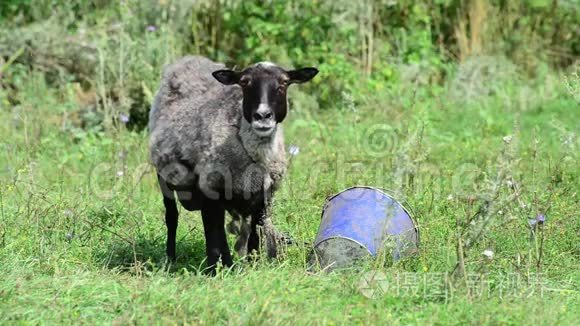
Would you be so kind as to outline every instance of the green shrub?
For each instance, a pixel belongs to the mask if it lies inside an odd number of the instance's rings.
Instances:
[[[7,0],[0,3],[0,62],[3,70],[11,69],[9,62],[44,71],[50,83],[56,86],[67,80],[82,81],[84,89],[93,89],[99,98],[97,107],[109,127],[119,125],[118,114],[131,114],[128,127],[140,129],[145,126],[151,100],[157,86],[162,67],[177,57],[188,54],[200,54],[239,68],[257,61],[270,60],[288,67],[315,65],[322,71],[314,83],[307,85],[307,93],[316,94],[317,108],[324,109],[336,108],[337,103],[369,104],[391,92],[419,85],[433,85],[433,91],[457,78],[453,75],[480,58],[501,57],[514,64],[518,73],[534,76],[549,66],[562,67],[574,64],[580,50],[577,9],[568,2],[538,0],[527,2],[509,2],[497,0],[438,0],[423,2],[410,1],[370,0],[355,2],[344,0],[271,0],[225,1],[201,0],[192,2],[183,0],[114,1],[108,0],[69,1],[57,0]],[[17,92],[12,81],[5,78],[0,81],[7,90],[4,94]]]

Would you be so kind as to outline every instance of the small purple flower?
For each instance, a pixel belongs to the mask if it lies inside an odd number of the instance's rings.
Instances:
[[[533,219],[529,219],[528,222],[529,225],[534,231],[536,227],[538,225],[543,225],[545,222],[546,218],[544,214],[539,214]]]
[[[300,150],[298,146],[294,145],[290,145],[289,150],[289,152],[291,156],[295,156],[298,155]]]
[[[150,33],[157,31],[157,27],[153,25],[150,25],[146,27],[146,31],[148,32],[152,32]]]
[[[119,114],[119,119],[122,123],[127,124],[129,122],[130,116],[127,114],[122,112],[120,113]]]

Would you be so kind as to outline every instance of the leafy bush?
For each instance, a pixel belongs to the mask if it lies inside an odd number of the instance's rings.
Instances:
[[[97,97],[97,107],[108,126],[120,125],[119,114],[130,115],[128,127],[145,127],[149,107],[163,66],[177,57],[190,53],[201,54],[239,68],[257,61],[270,60],[288,67],[317,65],[323,73],[308,88],[307,93],[316,93],[317,108],[328,109],[346,101],[356,104],[371,103],[384,92],[421,85],[445,85],[450,80],[464,80],[467,68],[480,58],[501,57],[514,64],[518,73],[537,74],[547,65],[562,67],[573,65],[580,51],[577,9],[566,2],[539,0],[528,2],[509,2],[497,0],[439,0],[424,2],[401,0],[330,1],[278,0],[219,1],[205,0],[112,1],[108,0],[74,1],[50,0],[8,0],[1,3],[0,62],[8,62],[1,70],[12,69],[11,62],[47,72],[46,76],[56,85],[67,79],[81,81],[85,90],[92,89]],[[5,78],[0,83],[14,91],[13,83]]]

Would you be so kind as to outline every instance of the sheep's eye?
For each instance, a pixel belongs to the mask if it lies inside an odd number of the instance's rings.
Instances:
[[[281,93],[285,91],[287,85],[284,83],[280,84],[277,88],[277,91]]]
[[[245,87],[249,85],[250,83],[250,79],[247,77],[242,77],[239,82],[240,86]]]

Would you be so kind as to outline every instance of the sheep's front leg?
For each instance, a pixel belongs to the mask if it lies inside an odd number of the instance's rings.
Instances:
[[[231,266],[233,263],[227,241],[225,230],[225,209],[219,201],[207,200],[203,202],[201,210],[204,228],[206,243],[207,264],[210,273],[214,275],[216,265],[220,257],[224,266]]]

